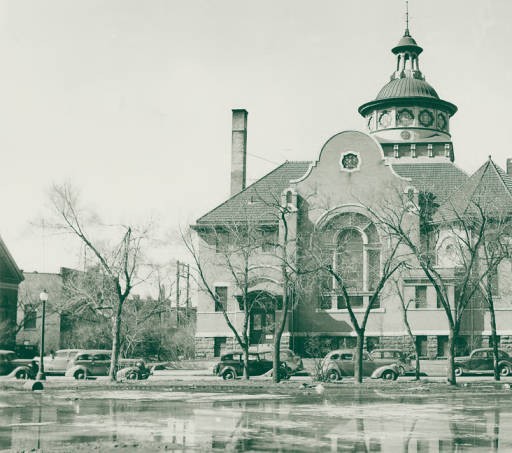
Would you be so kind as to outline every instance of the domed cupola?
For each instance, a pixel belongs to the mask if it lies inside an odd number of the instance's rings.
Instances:
[[[383,146],[388,157],[439,157],[453,159],[453,153],[449,128],[449,119],[457,111],[457,107],[451,103],[440,99],[435,89],[426,81],[419,67],[419,56],[423,50],[416,42],[409,32],[407,13],[406,29],[403,36],[392,51],[396,56],[396,66],[389,81],[379,92],[375,99],[360,106],[358,111],[366,119],[368,130]],[[386,152],[390,145],[393,151]]]

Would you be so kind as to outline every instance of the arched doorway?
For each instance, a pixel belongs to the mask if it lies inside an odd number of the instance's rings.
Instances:
[[[273,294],[267,291],[254,291],[248,294],[248,305],[250,310],[249,329],[249,341],[251,345],[259,344],[272,343],[274,338],[275,322],[275,318],[276,310],[282,310],[282,296]]]

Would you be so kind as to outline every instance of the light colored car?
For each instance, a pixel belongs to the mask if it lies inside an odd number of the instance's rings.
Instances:
[[[299,372],[304,370],[302,358],[293,351],[289,349],[280,349],[280,361],[286,364],[289,371],[292,375]],[[261,357],[273,361],[273,350],[267,350],[265,351],[260,351],[259,354]]]
[[[105,376],[109,374],[111,363],[111,350],[82,350],[71,359],[66,370],[65,376],[77,379],[86,379],[90,377]],[[152,370],[148,369],[142,359],[138,358],[134,359],[119,359],[117,369],[118,378],[134,380],[141,379],[146,379],[152,374]]]
[[[105,376],[109,373],[111,358],[111,350],[82,350],[76,354],[69,362],[68,367],[65,372],[65,376],[72,377],[76,379],[85,379],[90,376]]]
[[[341,379],[345,376],[354,376],[355,366],[355,351],[352,349],[340,349],[329,352],[322,361],[321,368],[322,374],[325,379],[329,381],[336,381]],[[400,373],[396,361],[391,360],[387,363],[376,362],[367,351],[363,351],[363,376],[369,376],[372,378],[380,378],[388,380],[396,380]]]
[[[67,369],[69,361],[75,357],[77,353],[81,351],[80,349],[61,349],[52,354],[44,356],[44,368],[45,374],[54,375],[64,375]],[[39,356],[34,357],[34,361],[39,365]]]

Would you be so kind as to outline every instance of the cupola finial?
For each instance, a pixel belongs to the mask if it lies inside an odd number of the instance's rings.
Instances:
[[[406,26],[404,36],[410,36],[409,27],[409,20],[408,5],[408,1],[405,2],[406,10],[405,16],[406,22]]]

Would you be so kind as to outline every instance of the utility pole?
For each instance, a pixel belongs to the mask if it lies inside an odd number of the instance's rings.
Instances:
[[[185,279],[186,289],[185,297],[186,297],[184,305],[186,318],[188,319],[189,312],[190,306],[190,266],[177,260],[176,267],[176,323],[178,327],[180,320],[179,308],[180,310],[180,300],[181,294],[180,281],[181,277]]]
[[[176,272],[176,327],[180,326],[179,325],[179,309],[180,289],[180,273],[181,275],[180,268],[180,262],[178,259],[177,263]]]

